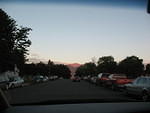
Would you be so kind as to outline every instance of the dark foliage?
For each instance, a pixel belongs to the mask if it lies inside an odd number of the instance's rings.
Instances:
[[[31,41],[28,39],[29,31],[32,29],[25,27],[18,27],[18,24],[17,26],[16,21],[9,16],[1,9],[0,10],[0,72],[3,72],[9,70],[13,70],[14,68],[15,63],[21,72],[22,71],[22,67],[26,61],[26,55],[28,54],[28,50],[27,48],[31,45]]]
[[[138,58],[137,56],[131,56],[129,57],[128,57],[121,61],[118,66],[119,67],[119,71],[122,73],[124,73],[128,75],[129,76],[137,76],[141,75],[144,71],[144,69],[143,60]]]
[[[60,64],[55,64],[51,61],[49,59],[48,64],[45,64],[41,62],[36,64],[32,63],[33,64],[25,64],[23,71],[24,69],[24,75],[26,76],[30,75],[29,76],[41,75],[46,76],[52,76],[57,75],[58,77],[69,78],[70,78],[71,74],[70,76],[71,73],[69,69],[66,65]]]
[[[147,64],[146,67],[145,73],[148,74],[150,74],[150,64]]]
[[[89,75],[94,76],[97,74],[97,71],[95,63],[89,62],[90,63],[86,63],[78,68],[77,68],[75,77],[76,76],[80,76],[81,77]]]
[[[98,73],[116,73],[117,71],[117,63],[115,62],[113,57],[111,56],[103,56],[105,57],[100,57],[98,61],[98,66],[97,67]]]

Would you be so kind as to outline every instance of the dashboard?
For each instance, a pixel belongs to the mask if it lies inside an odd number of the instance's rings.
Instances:
[[[34,105],[16,106],[12,106],[7,109],[1,112],[4,113],[150,113],[150,103],[148,102],[129,102],[127,103],[94,103],[70,104],[65,104],[47,105]]]

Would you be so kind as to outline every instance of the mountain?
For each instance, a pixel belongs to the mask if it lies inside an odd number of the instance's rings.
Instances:
[[[78,68],[81,64],[77,63],[71,63],[73,64],[68,64],[68,66],[74,67]]]
[[[78,63],[71,63],[73,64],[69,64],[67,65],[71,72],[71,75],[74,76],[77,68],[82,65]]]

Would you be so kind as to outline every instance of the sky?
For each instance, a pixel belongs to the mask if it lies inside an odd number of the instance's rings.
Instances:
[[[111,5],[112,2],[100,4],[99,2],[89,2],[87,3],[83,0],[84,2],[73,3],[63,2],[65,3],[53,2],[47,2],[47,0],[41,1],[35,3],[34,0],[30,0],[33,2],[19,2],[15,0],[17,2],[13,2],[9,0],[0,2],[0,7],[9,15],[16,20],[17,24],[26,27],[32,28],[29,37],[32,42],[32,44],[29,50],[30,55],[27,57],[32,61],[40,61],[38,60],[46,61],[49,59],[56,62],[71,63],[83,63],[91,61],[91,58],[95,57],[97,59],[102,56],[107,56],[112,55],[118,63],[121,59],[122,60],[128,56],[135,55],[143,59],[144,59],[144,63],[150,63],[150,15],[146,11],[146,5],[147,1],[143,0],[143,2],[137,2],[137,4],[129,3],[124,5],[123,6],[124,2],[116,5]],[[116,0],[109,0],[114,1]],[[132,0],[130,1],[136,1]]]

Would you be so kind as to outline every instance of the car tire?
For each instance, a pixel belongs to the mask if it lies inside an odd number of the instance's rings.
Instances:
[[[125,89],[124,92],[125,96],[129,96],[129,93],[127,89]]]
[[[148,94],[146,93],[148,92],[143,92],[142,95],[142,100],[145,102],[147,102],[149,98]]]
[[[15,85],[13,84],[12,83],[11,88],[15,88]]]
[[[7,83],[6,88],[7,91],[9,89],[9,85]]]
[[[126,86],[125,86],[123,91],[125,96],[129,96],[129,93]]]
[[[113,83],[111,86],[111,89],[114,91],[116,91],[116,87]]]

